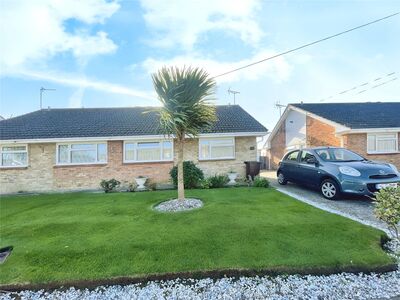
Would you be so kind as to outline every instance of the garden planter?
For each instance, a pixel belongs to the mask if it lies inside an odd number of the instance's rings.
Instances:
[[[237,173],[228,173],[228,176],[229,180],[228,185],[235,185],[236,183],[236,181],[235,181],[238,175]]]
[[[137,187],[138,190],[142,190],[146,189],[145,185],[144,184],[146,183],[147,179],[146,177],[137,177],[139,178],[135,178],[135,180],[138,186]]]

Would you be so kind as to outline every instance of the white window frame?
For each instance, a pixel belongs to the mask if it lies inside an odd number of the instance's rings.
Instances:
[[[173,139],[136,139],[134,140],[124,140],[123,147],[123,162],[126,163],[139,163],[158,162],[172,162],[174,159],[174,144]],[[137,144],[140,143],[159,143],[160,145],[160,159],[156,160],[137,160]],[[163,159],[164,142],[171,142],[171,158],[169,159]],[[134,159],[132,160],[127,160],[126,157],[126,144],[134,144]]]
[[[101,141],[95,142],[89,141],[91,142],[80,141],[82,142],[78,142],[58,143],[56,145],[56,156],[55,160],[57,166],[62,166],[81,165],[92,165],[107,164],[108,162],[108,145],[107,141]],[[71,151],[76,151],[71,149],[71,146],[76,144],[85,144],[96,145],[96,161],[94,162],[72,163],[71,160]],[[69,162],[65,163],[63,162],[59,162],[59,146],[63,146],[61,145],[67,145],[68,147],[68,153]],[[101,144],[105,144],[106,148],[106,157],[105,161],[98,161],[98,145]]]
[[[1,144],[0,147],[0,168],[24,168],[28,167],[29,161],[29,157],[28,144]],[[7,153],[26,153],[27,157],[26,162],[26,164],[17,166],[7,165],[3,166],[2,161],[3,147],[21,147],[24,146],[25,148],[25,150],[7,151],[4,152]]]
[[[398,145],[398,134],[397,132],[391,133],[387,133],[381,132],[383,133],[368,133],[367,136],[367,154],[386,154],[397,153],[399,152]],[[381,140],[389,140],[387,139],[394,140],[390,138],[387,138],[388,135],[394,135],[395,145],[395,149],[390,151],[378,151],[378,141]],[[375,151],[372,151],[368,149],[370,140],[373,135],[375,138]]]
[[[222,160],[235,159],[236,157],[235,138],[236,137],[222,137],[220,138],[199,138],[198,145],[198,157],[199,161],[218,160]],[[233,156],[221,157],[216,158],[212,158],[212,141],[216,141],[214,140],[224,140],[231,141],[231,143],[230,144],[226,144],[226,146],[233,146]],[[209,146],[209,157],[207,158],[203,158],[201,154],[201,142],[205,142],[203,141],[208,141],[209,143],[208,148]]]

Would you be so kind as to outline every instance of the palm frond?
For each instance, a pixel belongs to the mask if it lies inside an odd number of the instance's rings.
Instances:
[[[213,104],[216,83],[214,79],[210,78],[207,72],[199,68],[186,67],[182,68],[172,67],[162,67],[159,71],[152,75],[153,85],[160,101],[162,105],[160,112],[160,122],[165,134],[174,134],[178,137],[182,137],[186,134],[192,136],[196,136],[203,130],[210,126],[216,121],[215,108]]]

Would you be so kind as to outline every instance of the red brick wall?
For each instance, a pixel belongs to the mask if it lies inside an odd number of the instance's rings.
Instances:
[[[275,135],[271,140],[271,147],[268,153],[268,154],[270,161],[270,168],[273,169],[277,169],[279,161],[281,160],[286,151],[286,139],[285,122],[282,122],[281,126],[280,127]],[[268,161],[267,163],[267,168],[268,166]]]
[[[343,136],[343,145],[344,147],[357,153],[370,160],[383,161],[394,164],[400,169],[400,153],[386,154],[367,154],[367,133],[360,133],[358,134],[348,134]],[[398,143],[399,141],[398,149],[400,149],[400,133],[398,133]]]
[[[98,188],[101,180],[114,178],[122,182],[122,186],[127,187],[129,183],[133,182],[135,177],[144,176],[155,182],[168,182],[170,178],[169,172],[173,165],[173,162],[141,163],[123,163],[123,141],[108,141],[108,163],[103,165],[61,166],[53,166],[54,189],[85,189]]]
[[[320,121],[309,116],[306,116],[306,123],[307,147],[328,146],[336,146],[341,147],[341,138],[335,135],[335,127]]]

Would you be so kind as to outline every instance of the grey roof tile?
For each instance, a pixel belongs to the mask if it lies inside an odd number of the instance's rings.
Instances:
[[[343,125],[353,129],[387,128],[400,127],[400,102],[365,102],[363,103],[309,103],[291,104],[291,105]]]
[[[0,122],[0,140],[26,139],[93,137],[131,136],[146,135],[157,135],[162,133],[159,127],[159,117],[154,107],[130,107],[126,108],[91,108],[69,109],[44,109],[9,119],[4,120]],[[268,130],[238,105],[223,105],[217,107],[217,122],[209,129],[202,132],[203,133],[259,132],[265,132]]]

